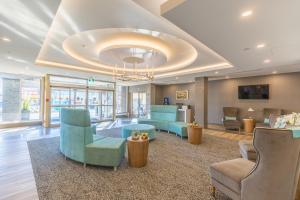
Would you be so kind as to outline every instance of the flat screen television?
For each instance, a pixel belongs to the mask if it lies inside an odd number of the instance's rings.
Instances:
[[[238,89],[238,93],[239,99],[269,99],[269,85],[267,84],[263,85],[255,85],[239,86]]]

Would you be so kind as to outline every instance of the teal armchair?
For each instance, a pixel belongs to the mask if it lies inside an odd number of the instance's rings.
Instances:
[[[96,126],[91,126],[90,115],[88,110],[83,109],[79,109],[61,108],[61,117],[60,140],[60,149],[61,153],[65,155],[65,157],[76,161],[81,162],[85,165],[88,164],[114,167],[115,170],[125,156],[125,140],[121,138],[113,138],[96,135]]]

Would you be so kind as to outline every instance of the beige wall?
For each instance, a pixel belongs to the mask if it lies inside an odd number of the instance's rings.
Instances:
[[[265,76],[245,78],[224,80],[218,81],[213,81],[209,82],[208,90],[209,92],[209,102],[208,111],[209,123],[221,123],[222,113],[222,107],[227,106],[232,106],[240,108],[240,114],[241,118],[247,117],[249,114],[247,111],[249,107],[253,108],[256,111],[252,114],[257,120],[262,120],[263,116],[262,112],[263,108],[278,108],[283,109],[284,113],[300,112],[300,73],[293,73],[289,74],[285,74]],[[270,84],[270,96],[269,100],[242,100],[238,99],[238,94],[237,90],[239,85],[252,85],[255,84]]]
[[[222,108],[226,106],[231,106],[240,108],[240,115],[241,119],[246,117],[249,115],[247,111],[250,106],[256,111],[251,115],[258,120],[262,120],[262,108],[279,108],[283,109],[285,113],[300,112],[300,73],[291,73],[289,74],[284,74],[264,76],[244,78],[233,79],[214,81],[209,81],[208,86],[208,123],[222,123],[221,119],[223,115]],[[195,91],[195,84],[182,84],[162,86],[156,86],[160,87],[161,93],[154,98],[161,101],[155,103],[161,104],[163,97],[170,97],[171,104],[182,103],[190,105],[194,108],[195,102],[197,99],[197,91]],[[256,84],[270,84],[270,100],[238,100],[238,85],[253,85]],[[190,90],[190,98],[186,101],[176,101],[175,94],[177,90]]]
[[[169,97],[170,99],[170,104],[182,103],[185,105],[190,105],[194,113],[195,103],[194,104],[196,96],[197,97],[194,91],[195,91],[195,85],[194,83],[191,83],[187,84],[182,84],[170,85],[166,85],[156,86],[156,91],[160,91],[156,93],[156,104],[163,104],[163,98],[165,97]],[[176,100],[176,91],[180,91],[181,90],[188,90],[189,92],[189,99],[187,100]],[[193,114],[192,115],[194,118],[194,114]]]

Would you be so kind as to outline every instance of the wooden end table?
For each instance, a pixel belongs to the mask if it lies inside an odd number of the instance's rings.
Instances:
[[[196,126],[188,126],[188,142],[192,144],[201,144],[202,142],[202,127]]]
[[[244,129],[245,132],[248,133],[253,133],[253,132],[255,125],[255,120],[253,119],[243,119]]]
[[[139,168],[144,166],[147,164],[148,152],[149,143],[149,139],[145,140],[140,139],[138,140],[132,140],[132,137],[128,137],[127,139],[128,155],[128,160],[129,166]]]

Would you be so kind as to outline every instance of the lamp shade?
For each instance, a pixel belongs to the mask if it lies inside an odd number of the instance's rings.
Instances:
[[[254,109],[250,107],[249,109],[248,107],[248,112],[254,112],[255,110]]]

